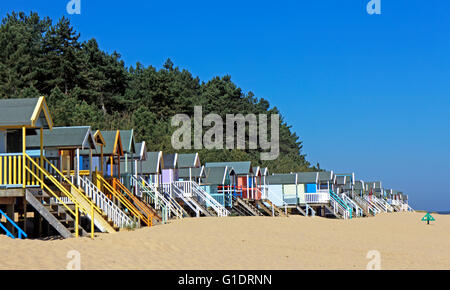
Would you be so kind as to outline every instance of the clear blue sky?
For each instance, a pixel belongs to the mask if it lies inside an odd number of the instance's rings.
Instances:
[[[83,39],[96,38],[103,50],[119,52],[128,66],[138,62],[159,67],[170,57],[179,66],[206,80],[216,75],[230,74],[235,82],[246,91],[250,90],[277,106],[304,142],[304,151],[312,163],[320,162],[321,167],[340,172],[356,171],[357,179],[382,180],[384,186],[402,190],[410,195],[410,202],[415,208],[433,210],[450,210],[450,0],[381,0],[382,15],[367,15],[365,7],[369,0],[273,1],[132,1],[82,1],[81,15],[68,15],[65,9],[68,0],[14,0],[1,3],[0,12],[2,16],[11,11],[36,11],[41,15],[56,19],[64,15],[69,17]]]

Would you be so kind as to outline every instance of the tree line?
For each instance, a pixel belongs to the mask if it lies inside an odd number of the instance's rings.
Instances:
[[[166,60],[162,68],[158,69],[153,66],[145,66],[140,63],[127,67],[118,52],[108,53],[101,50],[95,38],[81,42],[80,35],[67,18],[62,17],[55,23],[48,17],[41,17],[36,13],[13,12],[3,17],[0,28],[0,98],[28,98],[45,95],[56,126],[90,125],[94,130],[123,129],[134,129],[137,141],[146,141],[150,150],[174,151],[171,145],[171,135],[177,128],[171,127],[171,117],[177,114],[186,114],[193,117],[194,105],[203,106],[203,114],[216,113],[225,119],[226,114],[279,114],[281,118],[280,127],[280,154],[277,160],[269,161],[259,160],[260,150],[240,150],[236,149],[210,150],[182,150],[182,152],[199,152],[203,162],[214,161],[236,161],[249,160],[262,166],[268,166],[271,172],[288,172],[317,170],[318,164],[314,167],[306,160],[306,156],[302,151],[302,141],[285,121],[276,107],[271,107],[268,101],[263,98],[258,98],[251,92],[244,93],[232,80],[230,76],[217,76],[205,82],[194,76],[188,70],[178,68],[170,59]]]

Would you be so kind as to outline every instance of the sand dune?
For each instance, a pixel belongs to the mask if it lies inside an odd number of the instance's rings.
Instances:
[[[434,215],[437,221],[430,225],[420,221],[423,213],[392,213],[370,218],[347,220],[337,220],[291,216],[287,218],[255,217],[205,218],[173,221],[169,224],[127,232],[112,234],[100,234],[93,240],[86,238],[48,241],[34,240],[13,240],[0,235],[0,269],[65,269],[70,260],[67,256],[68,251],[76,250],[81,254],[81,269],[278,269],[365,269],[370,259],[365,257],[370,250],[376,250],[381,253],[381,269],[450,269],[450,215]]]

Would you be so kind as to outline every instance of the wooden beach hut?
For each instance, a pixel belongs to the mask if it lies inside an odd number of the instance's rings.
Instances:
[[[205,164],[205,168],[212,167],[225,167],[229,168],[229,170],[233,169],[233,175],[231,175],[231,186],[234,187],[234,195],[244,199],[255,200],[261,199],[261,186],[253,182],[254,176],[253,168],[250,161],[244,161],[240,162],[210,162]]]
[[[322,172],[318,172],[318,177],[317,192],[331,192],[329,191],[334,189],[333,188],[334,175],[333,171],[320,171]]]
[[[142,170],[142,166],[143,162],[147,159],[147,150],[145,142],[135,143],[134,148],[135,153],[131,157],[126,160],[122,157],[121,164],[122,172],[121,176],[121,181],[129,190],[133,190],[137,195],[138,191],[137,186],[133,180],[138,180],[139,174]]]
[[[297,190],[297,174],[273,174],[266,177],[267,184],[270,197],[272,201],[275,205],[279,207],[284,206],[284,203],[296,206],[299,202],[299,198]]]
[[[92,152],[97,149],[90,126],[74,126],[72,127],[55,127],[51,130],[43,130],[44,150],[44,156],[59,170],[68,178],[70,178],[74,184],[79,185],[79,180],[80,176],[90,176],[93,170],[92,161]],[[27,149],[35,152],[39,150],[41,137],[39,131],[34,135],[27,136]],[[50,166],[46,166],[46,170],[50,172],[54,171]],[[89,154],[83,156],[81,152],[86,150]]]
[[[201,164],[200,159],[198,153],[192,153],[190,154],[178,154],[177,166],[178,170],[178,180],[183,181],[194,181],[199,184],[201,184],[201,179],[204,174],[204,168]]]
[[[312,197],[317,193],[318,185],[318,172],[298,172],[296,173],[297,177],[297,194],[299,198],[299,202],[301,203],[305,203],[306,202],[310,203],[316,199]],[[317,201],[319,200],[317,197]]]
[[[26,147],[26,139],[28,135],[36,134],[36,129],[41,132],[45,129],[52,129],[53,125],[52,119],[44,97],[39,98],[21,99],[0,99],[0,219],[6,222],[0,222],[0,227],[10,238],[23,238],[27,237],[27,209],[26,188],[39,187],[43,186],[42,170],[40,170],[44,164],[44,159],[43,140],[40,140],[39,153],[37,157],[28,155]],[[37,165],[37,168],[32,168],[33,162]],[[20,218],[15,219],[16,212]],[[35,175],[31,175],[32,171]]]
[[[138,161],[140,156],[135,152],[137,152],[136,147],[134,136],[134,129],[130,130],[119,130],[120,138],[123,150],[123,156],[120,157],[121,163],[121,176],[131,175],[135,175],[135,161]]]
[[[121,172],[121,159],[124,155],[124,150],[123,148],[119,130],[102,130],[100,132],[102,137],[105,142],[105,146],[103,148],[103,159],[102,161],[104,170],[103,175],[105,177],[111,177],[120,178]]]
[[[178,168],[177,164],[178,160],[178,153],[164,153],[163,156],[163,160],[162,179],[162,183],[171,183],[175,181],[178,181]]]
[[[381,198],[383,194],[383,190],[381,181],[370,181],[364,183],[365,187],[364,190],[369,196],[373,195],[379,198]]]
[[[338,173],[334,175],[333,189],[337,194],[341,194],[345,192],[349,193],[350,191],[350,194],[355,181],[355,174],[353,173]]]
[[[156,151],[154,152],[147,152],[147,159],[142,162],[142,166],[139,173],[147,182],[154,184],[158,186],[162,183],[162,171],[164,167],[163,156],[163,151]]]
[[[5,203],[4,196],[8,197],[7,212],[14,213],[14,205],[18,206],[23,225],[22,237],[27,229],[27,213],[29,209],[33,211],[35,217],[31,223],[33,236],[37,237],[58,234],[65,238],[86,234],[85,229],[90,229],[92,237],[95,227],[103,232],[116,232],[104,217],[102,211],[48,159],[49,155],[44,154],[44,144],[53,149],[55,145],[50,143],[57,139],[49,131],[44,134],[44,130],[52,130],[53,126],[50,113],[46,104],[45,97],[40,98],[26,99],[0,100],[0,129],[2,142],[0,158],[0,176],[4,176],[0,182],[0,199]],[[38,137],[37,145],[32,145],[37,150],[27,150],[27,141],[33,142],[33,135]],[[86,146],[92,146],[92,142],[87,140]],[[73,162],[71,157],[67,164]],[[48,143],[46,139],[46,134],[49,138]],[[60,140],[67,142],[74,142],[67,140]],[[15,222],[12,217],[9,221]],[[13,226],[19,231],[19,227]]]
[[[234,174],[233,169],[230,169],[226,166],[222,167],[205,167],[205,176],[203,179],[202,188],[223,206],[227,208],[232,208],[232,201],[233,189],[231,185],[231,178]]]

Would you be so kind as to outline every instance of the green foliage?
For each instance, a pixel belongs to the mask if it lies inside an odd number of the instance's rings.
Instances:
[[[127,68],[117,52],[110,54],[101,50],[95,38],[81,43],[80,36],[71,25],[69,20],[63,17],[55,24],[48,18],[41,18],[35,13],[26,14],[13,12],[4,18],[0,27],[0,98],[26,98],[46,95],[56,126],[90,125],[95,129],[135,129],[137,141],[147,141],[149,150],[175,151],[171,145],[171,136],[174,129],[170,123],[171,117],[177,114],[193,115],[195,105],[203,106],[203,114],[216,113],[225,120],[226,114],[240,114],[280,113],[276,107],[271,108],[267,100],[256,98],[252,92],[245,93],[233,83],[230,76],[215,77],[205,83],[186,70],[180,70],[169,58],[159,70],[152,66],[146,67],[139,63],[134,66]],[[280,157],[274,161],[259,161],[259,150],[199,150],[202,161],[235,161],[250,160],[263,166],[268,166],[271,172],[285,172],[310,170],[314,169],[302,153],[302,143],[288,124],[281,120],[280,135]],[[193,148],[182,152],[196,152]]]

